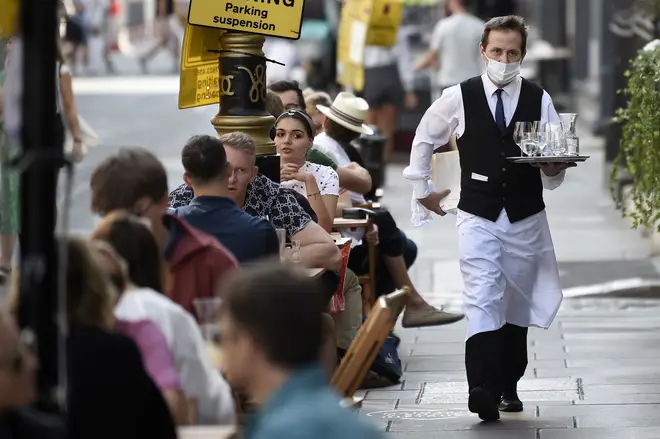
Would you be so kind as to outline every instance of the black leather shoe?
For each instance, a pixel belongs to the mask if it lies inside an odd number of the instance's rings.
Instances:
[[[491,394],[487,390],[480,387],[477,387],[470,391],[468,403],[468,408],[470,412],[478,414],[479,418],[487,422],[497,421],[500,417],[497,404]]]
[[[499,405],[499,411],[512,413],[523,412],[523,405],[516,392],[511,394],[503,394],[501,401]]]

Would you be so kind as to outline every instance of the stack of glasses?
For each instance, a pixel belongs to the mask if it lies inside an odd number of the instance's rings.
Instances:
[[[514,140],[521,150],[524,156],[531,157],[568,157],[579,156],[579,139],[575,132],[575,124],[578,114],[574,113],[560,113],[560,123],[545,123],[542,125],[539,121],[529,122],[515,122],[514,129]]]

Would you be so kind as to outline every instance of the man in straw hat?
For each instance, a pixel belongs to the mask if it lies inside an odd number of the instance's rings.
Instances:
[[[383,208],[375,209],[379,244],[378,276],[376,290],[377,295],[386,294],[405,285],[411,286],[412,295],[404,313],[402,323],[404,327],[436,326],[453,323],[463,318],[462,314],[447,313],[428,304],[418,292],[409,276],[407,271],[417,256],[417,247],[397,226],[390,213]],[[364,167],[364,163],[357,150],[351,143],[364,133],[369,135],[374,131],[364,123],[369,107],[365,100],[343,91],[336,98],[330,107],[317,104],[317,109],[326,116],[323,124],[324,132],[316,136],[313,143],[327,148],[337,156],[339,166],[346,166],[353,161]],[[359,274],[364,273],[368,266],[368,247],[362,243],[364,231],[343,231],[342,234],[353,238],[354,247],[349,260],[349,268]],[[350,191],[351,201],[356,204],[365,203],[365,199],[362,194]]]
[[[414,182],[414,197],[424,211],[422,215],[412,216],[416,226],[430,221],[430,212],[445,215],[439,203],[450,191],[434,191],[431,182],[431,160],[435,147],[446,144],[452,135],[456,135],[461,167],[461,191],[457,214],[460,266],[464,283],[464,303],[468,324],[465,359],[469,392],[469,409],[485,421],[499,420],[499,411],[518,412],[524,408],[517,394],[517,384],[527,368],[527,333],[530,326],[548,328],[558,311],[562,298],[556,259],[545,211],[543,189],[555,189],[563,182],[565,170],[575,163],[529,165],[513,163],[506,158],[521,155],[513,137],[514,125],[521,120],[557,124],[561,123],[549,95],[540,87],[520,77],[520,64],[525,54],[527,31],[523,18],[515,16],[495,17],[485,24],[480,46],[481,57],[486,64],[486,73],[446,89],[427,111],[418,126],[412,147],[410,166],[404,170],[404,176]]]

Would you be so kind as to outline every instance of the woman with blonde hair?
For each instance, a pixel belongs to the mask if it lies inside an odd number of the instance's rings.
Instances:
[[[174,359],[165,337],[160,329],[156,324],[149,320],[128,321],[116,318],[113,328],[130,338],[139,346],[147,372],[161,391],[177,424],[188,424],[189,420],[185,397],[182,392],[180,379],[174,363]],[[110,245],[102,241],[91,241],[90,245],[97,260],[120,298],[129,285],[127,264]]]
[[[163,397],[145,369],[139,349],[133,341],[125,336],[113,332],[115,321],[113,314],[116,297],[105,274],[98,263],[91,248],[82,238],[58,237],[56,244],[65,247],[62,253],[68,255],[61,265],[66,268],[66,315],[68,322],[68,333],[66,359],[68,396],[67,400],[68,432],[70,438],[107,437],[120,437],[124,439],[135,439],[149,437],[173,439],[177,437],[172,417]],[[18,301],[18,276],[16,271],[9,299],[10,310],[17,311]]]

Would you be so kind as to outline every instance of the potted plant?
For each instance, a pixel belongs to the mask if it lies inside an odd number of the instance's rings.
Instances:
[[[619,91],[628,97],[627,105],[617,110],[614,121],[622,125],[621,145],[619,154],[615,161],[612,174],[612,186],[613,196],[617,202],[617,207],[621,209],[623,216],[632,219],[634,229],[640,227],[660,231],[660,40],[656,39],[645,46],[632,61],[629,69],[625,73],[627,84],[624,90]],[[626,172],[632,181],[631,189],[626,202],[614,195],[615,183],[620,172]]]

